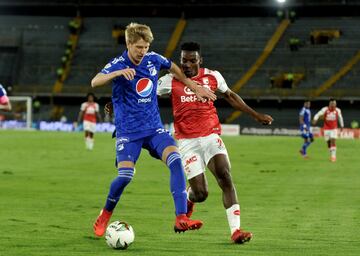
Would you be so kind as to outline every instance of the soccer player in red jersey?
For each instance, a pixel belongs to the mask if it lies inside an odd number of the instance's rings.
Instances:
[[[215,177],[223,193],[223,201],[231,233],[231,239],[236,243],[243,243],[249,241],[252,237],[252,233],[240,229],[240,209],[235,188],[231,177],[229,157],[225,146],[222,140],[219,136],[221,133],[221,128],[216,109],[212,101],[199,101],[194,93],[182,83],[175,79],[173,75],[169,74],[159,79],[157,91],[158,95],[171,95],[174,119],[175,136],[178,141],[179,148],[184,167],[190,186],[188,189],[188,217],[192,214],[194,203],[206,200],[208,193],[207,179],[204,172],[207,167]],[[186,42],[181,47],[181,68],[187,77],[209,89],[214,92],[220,92],[233,108],[244,112],[250,115],[258,122],[267,125],[271,124],[273,118],[269,115],[258,113],[246,104],[241,97],[229,89],[223,77],[219,72],[200,67],[202,60],[199,44],[192,42]]]
[[[320,117],[323,117],[324,121],[324,127],[323,125],[324,133],[324,137],[327,143],[328,148],[330,153],[330,161],[332,162],[336,162],[336,142],[338,130],[337,131],[339,121],[341,129],[344,127],[344,123],[341,111],[338,107],[337,109],[337,104],[335,99],[330,99],[328,107],[324,107],[314,116],[313,123],[315,125]]]
[[[95,97],[93,93],[88,93],[87,96],[87,101],[81,104],[81,106],[78,118],[78,122],[79,124],[82,120],[83,122],[83,126],[85,134],[85,141],[86,149],[91,150],[93,149],[94,145],[94,134],[96,131],[96,122],[99,121],[101,122],[101,116],[99,113],[99,107],[98,103],[95,102]]]

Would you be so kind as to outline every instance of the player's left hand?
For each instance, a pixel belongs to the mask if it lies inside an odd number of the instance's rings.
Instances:
[[[104,108],[105,115],[106,114],[110,116],[112,116],[113,112],[113,106],[112,102],[107,102]]]
[[[273,121],[273,119],[270,115],[264,114],[259,113],[257,117],[256,116],[256,121],[257,121],[262,124],[265,125],[271,125]]]
[[[195,92],[195,93],[199,100],[203,102],[207,101],[207,99],[212,100],[216,100],[216,96],[212,91],[207,88],[204,87],[200,85],[197,85]]]

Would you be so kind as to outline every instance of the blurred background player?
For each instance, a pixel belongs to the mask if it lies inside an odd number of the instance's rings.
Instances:
[[[0,110],[7,111],[11,111],[11,104],[9,98],[7,97],[7,93],[4,87],[0,84]]]
[[[302,147],[300,151],[300,153],[304,158],[308,158],[307,151],[307,149],[312,142],[314,141],[312,132],[311,131],[311,109],[310,111],[311,102],[308,100],[306,100],[302,109],[300,110],[299,117],[300,128],[301,136],[304,140],[303,146]]]
[[[340,123],[341,130],[344,126],[344,123],[341,111],[337,106],[336,108],[337,104],[335,99],[330,99],[328,107],[323,107],[314,117],[313,123],[315,126],[317,122],[320,117],[323,117],[324,121],[323,130],[324,128],[324,137],[327,143],[330,153],[330,161],[335,162],[336,160],[336,145],[338,122]]]
[[[123,191],[133,178],[135,164],[140,154],[142,146],[156,152],[170,170],[170,189],[174,200],[176,217],[174,228],[175,232],[179,232],[194,229],[198,229],[202,226],[202,222],[197,220],[190,220],[186,215],[187,211],[186,184],[183,168],[175,141],[164,128],[160,117],[156,93],[158,74],[161,69],[167,69],[194,91],[201,99],[208,98],[215,100],[216,96],[210,91],[205,89],[186,77],[178,66],[166,58],[154,52],[148,52],[153,37],[150,27],[141,24],[131,23],[126,28],[125,34],[127,50],[120,56],[115,58],[102,69],[92,80],[92,87],[103,86],[112,82],[112,99],[114,112],[116,132],[116,155],[118,175],[112,182],[105,206],[98,217],[94,225],[95,235],[102,237],[115,207],[118,202]]]
[[[195,95],[181,82],[175,78],[172,74],[168,74],[159,79],[157,95],[171,95],[174,119],[175,136],[178,141],[180,152],[190,186],[188,189],[188,210],[187,215],[190,217],[193,211],[194,202],[201,202],[205,201],[208,195],[207,179],[204,173],[207,166],[215,177],[223,193],[223,201],[231,233],[231,239],[236,243],[243,243],[249,241],[252,237],[252,233],[244,231],[240,229],[240,206],[238,202],[237,196],[230,172],[230,164],[227,150],[222,140],[219,136],[221,133],[221,128],[216,109],[212,101],[204,102],[198,101]],[[215,92],[220,92],[223,97],[227,100],[234,109],[242,111],[250,115],[257,121],[266,125],[270,124],[273,120],[271,116],[259,113],[250,108],[241,98],[241,97],[229,89],[223,77],[219,72],[200,67],[202,60],[199,44],[194,42],[188,42],[181,45],[181,55],[180,59],[181,67],[186,76],[194,81]]]
[[[98,103],[95,102],[95,95],[92,93],[88,93],[87,96],[87,101],[81,104],[81,106],[78,118],[78,122],[79,124],[82,120],[83,122],[83,127],[85,134],[85,141],[86,149],[91,150],[93,149],[94,145],[94,134],[96,131],[96,125],[97,121],[101,123],[101,116],[99,112],[99,107]]]

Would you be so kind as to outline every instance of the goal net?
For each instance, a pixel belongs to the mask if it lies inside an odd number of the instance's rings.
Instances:
[[[0,129],[31,129],[32,125],[32,98],[24,96],[8,96],[11,104],[11,111],[0,111]]]

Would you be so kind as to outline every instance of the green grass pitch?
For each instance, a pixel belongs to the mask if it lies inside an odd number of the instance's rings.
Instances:
[[[254,239],[246,245],[238,245],[230,243],[230,234],[221,200],[221,193],[211,174],[207,172],[209,183],[209,196],[206,202],[197,205],[193,217],[202,219],[205,223],[202,229],[179,234],[173,233],[174,208],[169,190],[169,172],[161,162],[153,159],[144,150],[136,167],[137,172],[131,184],[127,187],[111,220],[123,219],[133,226],[136,235],[134,243],[125,251],[118,251],[108,248],[103,238],[94,238],[92,231],[92,224],[104,203],[110,182],[117,174],[114,164],[114,142],[109,134],[96,134],[95,149],[91,152],[85,150],[83,133],[0,131],[0,255],[40,256],[44,255],[152,255],[156,256],[183,255],[245,255],[250,256],[287,255],[360,255],[360,140],[338,140],[338,160],[335,164],[328,161],[329,156],[323,139],[317,139],[309,149],[310,160],[303,160],[298,153],[302,140],[294,137],[267,137],[245,136],[224,138],[232,163],[232,173],[241,204],[241,227],[254,233]]]

